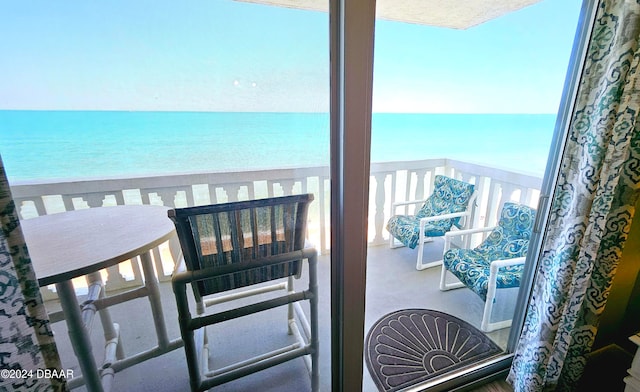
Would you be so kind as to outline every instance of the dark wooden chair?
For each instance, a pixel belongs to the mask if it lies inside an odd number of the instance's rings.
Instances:
[[[318,389],[318,328],[317,253],[314,248],[305,247],[306,224],[308,207],[313,198],[311,194],[298,195],[169,210],[168,215],[175,224],[183,255],[182,261],[171,278],[178,308],[179,322],[187,360],[192,391],[205,391],[215,386],[299,357],[303,357],[310,373],[312,390]],[[205,326],[211,325],[284,305],[288,306],[288,332],[296,337],[296,343],[217,370],[208,370],[209,349]],[[205,310],[208,306],[284,289],[284,294],[227,310],[214,312]],[[308,261],[309,286],[307,290],[296,292],[293,287],[294,277],[301,277],[304,259]],[[197,315],[192,317],[187,295],[186,285],[191,285],[195,298]],[[300,303],[309,299],[310,319],[309,324]],[[203,298],[216,293],[223,293],[210,299]]]

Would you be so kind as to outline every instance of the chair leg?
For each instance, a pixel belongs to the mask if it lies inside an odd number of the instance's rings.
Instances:
[[[443,264],[441,268],[441,272],[440,283],[439,287],[441,291],[445,291],[458,288],[466,287],[463,283],[459,281],[457,282],[447,283],[447,274],[448,270],[446,268],[444,264]]]
[[[422,270],[440,265],[442,265],[442,260],[439,260],[431,262],[425,263],[423,262],[424,246],[425,242],[430,242],[434,240],[430,239],[430,238],[425,240],[421,240],[418,246],[418,251],[416,267],[417,270]]]
[[[317,273],[317,256],[315,255],[309,258],[309,291],[313,294],[309,301],[311,322],[310,329],[311,335],[309,341],[312,350],[311,355],[311,386],[312,392],[318,392],[320,383],[319,380],[319,332],[318,328],[319,324],[319,307]]]
[[[392,250],[393,249],[406,246],[401,242],[399,241],[396,241],[394,236],[390,234],[389,239],[389,246]]]
[[[209,363],[208,363],[210,354],[209,349],[208,342],[208,338],[206,328],[205,326],[194,331],[193,332],[195,347],[197,353],[198,363],[199,370],[201,375],[206,375],[209,371]],[[206,306],[202,298],[199,298],[199,300],[196,300],[196,314],[200,316],[204,315],[206,311]]]
[[[295,323],[295,316],[294,303],[289,303],[287,307],[288,309],[288,319],[287,317],[288,333],[289,335],[293,335],[294,331],[293,332],[292,324]],[[293,277],[289,276],[287,280],[287,292],[290,294],[294,292],[294,284]]]
[[[487,299],[485,302],[483,317],[481,324],[481,330],[484,332],[490,332],[501,329],[505,328],[510,327],[512,323],[511,319],[495,322],[491,322],[491,318],[493,307],[494,302],[495,304],[495,291],[491,296],[487,295]]]

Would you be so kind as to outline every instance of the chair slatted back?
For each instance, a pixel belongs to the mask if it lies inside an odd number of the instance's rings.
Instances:
[[[304,249],[308,206],[313,199],[313,194],[298,195],[175,209],[169,211],[169,216],[174,222],[183,252],[187,270],[214,269],[229,265],[242,266],[240,271],[222,275],[199,282],[194,287],[196,294],[202,296],[264,282],[289,276],[299,276],[302,264],[299,260],[289,261],[285,263],[267,266],[260,266],[260,258]]]

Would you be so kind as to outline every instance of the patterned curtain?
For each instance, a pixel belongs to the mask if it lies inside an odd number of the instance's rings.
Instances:
[[[0,157],[0,220],[2,228],[0,235],[0,390],[13,391],[66,391],[66,382],[48,377],[44,370],[61,372],[61,365],[47,315],[21,230],[15,205],[12,198],[4,167]]]
[[[640,184],[640,139],[637,122],[640,111],[639,41],[640,0],[602,0],[598,8],[570,128],[570,133],[561,162],[561,171],[554,194],[538,272],[525,322],[508,379],[517,392],[551,390],[569,391],[574,389],[584,369],[587,354],[591,349],[623,247],[629,231]]]

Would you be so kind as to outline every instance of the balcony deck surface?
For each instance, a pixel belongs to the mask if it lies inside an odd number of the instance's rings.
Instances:
[[[408,308],[429,308],[449,313],[479,328],[484,302],[467,288],[443,292],[438,289],[440,267],[419,271],[415,269],[416,251],[405,248],[391,249],[385,246],[368,247],[367,284],[365,334],[376,320],[392,311]],[[240,357],[245,358],[276,347],[265,347],[265,342],[286,343],[293,339],[286,334],[286,309],[282,308],[217,325],[209,331],[213,362],[217,367]],[[187,368],[183,348],[171,352],[116,373],[112,391],[137,391],[142,392],[189,391]],[[310,384],[303,361],[298,359],[214,388],[211,391],[309,391]],[[113,307],[111,311],[113,320],[120,324],[126,353],[132,353],[155,346],[155,333],[148,301],[143,298]],[[320,312],[320,364],[321,391],[331,391],[330,358],[330,258],[326,255],[319,258]],[[71,347],[64,322],[54,323],[53,328],[64,369],[73,369],[77,375],[80,371]],[[160,283],[164,313],[170,339],[179,338],[179,333],[175,303],[170,282]],[[91,335],[97,363],[102,363],[103,339],[99,319],[96,318]],[[425,247],[426,257],[434,260],[441,258],[442,242],[437,240]],[[508,336],[509,328],[487,334],[504,349]],[[363,391],[376,391],[365,365]],[[47,301],[46,306],[53,311],[59,307],[56,301]],[[303,277],[296,287],[303,288],[306,284]],[[73,391],[85,391],[84,386]]]

